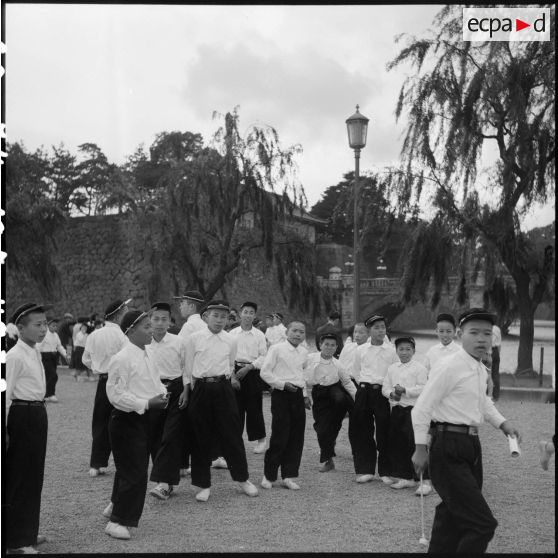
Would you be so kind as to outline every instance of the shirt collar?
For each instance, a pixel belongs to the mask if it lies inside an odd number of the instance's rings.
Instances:
[[[460,347],[459,349],[459,353],[461,357],[467,364],[471,369],[476,370],[483,366],[481,361],[476,359],[473,357],[462,348],[464,347]]]
[[[105,327],[115,327],[119,328],[121,327],[117,324],[113,322],[109,321],[105,321]]]
[[[37,348],[38,343],[36,343],[34,347],[31,347],[21,339],[18,339],[17,344],[17,346],[19,346],[26,352],[30,354],[35,354],[38,350],[38,346]]]
[[[198,319],[202,320],[201,319],[201,315],[197,313],[196,313],[189,316],[186,321],[188,321],[187,322],[191,320],[194,321]]]

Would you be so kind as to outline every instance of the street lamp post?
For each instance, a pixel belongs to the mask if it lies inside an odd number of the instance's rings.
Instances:
[[[360,317],[359,306],[360,308],[360,255],[359,244],[358,221],[358,200],[359,188],[358,190],[359,174],[360,150],[366,146],[367,130],[369,119],[359,113],[359,104],[356,107],[356,113],[346,120],[349,144],[355,153],[354,205],[354,227],[353,250],[354,271],[353,288],[354,292],[353,305],[353,311],[354,323],[358,322]]]

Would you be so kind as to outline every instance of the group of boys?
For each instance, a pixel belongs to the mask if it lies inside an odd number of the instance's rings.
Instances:
[[[427,353],[426,366],[413,359],[415,344],[413,337],[400,337],[392,344],[386,341],[386,319],[376,314],[354,327],[353,340],[345,345],[338,360],[334,356],[338,348],[337,333],[321,334],[318,353],[310,354],[304,346],[305,324],[293,320],[273,344],[253,324],[258,305],[250,301],[241,304],[240,326],[225,332],[230,307],[223,299],[205,302],[200,292],[190,291],[180,298],[181,313],[187,320],[178,335],[168,333],[172,308],[167,302],[155,302],[148,312],[128,309],[129,300],[116,300],[105,311],[105,326],[89,335],[83,358],[99,377],[93,415],[93,435],[90,475],[104,474],[112,450],[116,469],[111,500],[103,513],[109,520],[104,532],[117,539],[130,539],[129,527],[137,527],[143,509],[148,480],[149,456],[153,462],[150,479],[157,484],[149,493],[165,501],[179,482],[187,452],[191,455],[191,483],[199,489],[195,499],[204,502],[210,498],[211,466],[216,455],[224,459],[232,478],[247,496],[258,496],[258,489],[250,482],[243,438],[244,425],[257,453],[265,452],[261,488],[271,489],[280,472],[283,486],[296,491],[303,446],[307,408],[312,410],[320,451],[320,472],[334,470],[335,443],[344,418],[349,412],[349,437],[358,484],[373,480],[377,468],[380,479],[393,488],[413,487],[418,476],[429,476],[442,501],[437,507],[430,549],[484,552],[497,524],[481,494],[482,474],[477,428],[485,419],[508,435],[520,436],[498,412],[486,393],[487,373],[479,358],[489,350],[493,315],[479,308],[463,313],[458,324],[462,347],[453,342],[457,323],[449,313],[438,316],[437,331],[440,342]],[[8,420],[8,475],[10,482],[9,549],[32,549],[38,542],[38,519],[46,443],[46,413],[44,407],[44,373],[36,347],[47,331],[46,307],[29,303],[17,309],[13,320],[20,330],[20,339],[7,358],[8,399],[13,399]],[[271,433],[268,450],[262,408],[262,387],[271,388]],[[32,483],[23,473],[22,461],[33,447]],[[24,440],[21,429],[33,423],[33,440]],[[24,480],[30,486],[18,493]]]

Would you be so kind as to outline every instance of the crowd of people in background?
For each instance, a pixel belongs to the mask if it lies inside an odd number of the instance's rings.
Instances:
[[[156,302],[144,310],[128,308],[131,300],[113,300],[102,315],[75,318],[69,312],[60,319],[47,316],[48,306],[29,303],[17,308],[7,332],[13,343],[7,357],[8,445],[8,484],[21,487],[8,495],[9,520],[8,547],[12,552],[35,553],[41,538],[38,527],[46,442],[46,418],[43,401],[56,403],[57,364],[65,361],[72,369],[72,376],[97,382],[92,419],[92,438],[89,473],[92,478],[106,474],[112,453],[116,470],[110,501],[102,514],[109,520],[104,532],[115,539],[130,539],[130,528],[139,526],[149,481],[155,484],[147,493],[162,501],[168,500],[183,477],[190,475],[199,502],[208,502],[211,492],[211,468],[226,467],[242,493],[258,497],[258,488],[250,481],[243,434],[244,430],[255,454],[264,454],[260,487],[268,491],[277,483],[290,490],[302,489],[297,481],[304,447],[306,411],[311,410],[319,448],[319,473],[335,470],[335,444],[346,418],[356,482],[362,484],[377,480],[395,490],[413,488],[421,498],[436,490],[442,499],[436,510],[430,549],[437,552],[484,552],[498,525],[481,493],[482,475],[477,429],[484,420],[519,440],[519,432],[494,408],[498,396],[483,361],[496,366],[502,337],[490,311],[472,308],[457,319],[450,313],[438,314],[435,325],[438,341],[426,354],[418,355],[414,338],[407,335],[389,339],[387,318],[376,313],[353,325],[344,341],[340,313],[330,312],[327,322],[316,330],[316,352],[306,342],[306,325],[297,319],[286,323],[279,311],[257,319],[258,303],[245,300],[238,311],[223,300],[206,301],[199,291],[189,291],[176,298],[184,324],[177,328],[169,301]],[[266,390],[271,396],[271,426],[266,428],[261,399]],[[29,443],[35,447],[30,481],[21,464],[29,459]],[[541,465],[547,466],[554,440],[541,447]],[[26,438],[25,429],[37,427],[32,440]],[[24,409],[32,409],[34,414],[22,415]],[[449,458],[457,467],[447,469]],[[149,460],[153,465],[148,478]]]

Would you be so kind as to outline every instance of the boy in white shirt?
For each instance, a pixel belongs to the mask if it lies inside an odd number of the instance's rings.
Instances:
[[[306,384],[304,374],[308,351],[300,346],[305,336],[305,326],[302,322],[292,321],[287,329],[287,340],[273,345],[269,348],[260,373],[261,378],[273,389],[271,396],[271,407],[272,419],[270,443],[264,458],[264,476],[260,486],[268,490],[277,479],[279,467],[281,467],[282,485],[288,489],[297,490],[301,488],[293,479],[298,476],[304,441],[306,418],[305,408],[310,410],[311,404],[306,392]]]
[[[42,342],[38,345],[45,371],[46,381],[46,391],[45,400],[55,403],[59,401],[55,394],[55,389],[58,379],[57,370],[58,354],[62,355],[67,362],[69,360],[66,351],[61,342],[57,332],[58,328],[58,318],[50,318],[48,321],[48,330],[46,335]]]
[[[271,315],[273,316],[272,326],[266,329],[265,335],[268,345],[268,347],[275,344],[282,342],[286,340],[286,328],[283,323],[283,315],[279,313],[275,313]]]
[[[427,368],[430,370],[442,359],[458,351],[461,347],[455,342],[456,328],[455,318],[450,313],[439,313],[436,319],[436,333],[439,339],[439,343],[430,348],[426,354],[428,364]]]
[[[412,360],[415,352],[415,340],[411,337],[400,337],[395,340],[396,351],[400,361],[389,366],[382,388],[383,395],[389,398],[391,408],[388,452],[391,468],[390,476],[397,481],[389,486],[394,489],[401,489],[415,486],[415,473],[411,459],[415,449],[414,438],[411,416],[411,411],[427,380],[427,370],[420,362]]]
[[[305,371],[307,388],[311,388],[312,398],[312,409],[314,420],[314,429],[317,435],[320,448],[320,463],[323,463],[319,472],[326,472],[334,469],[335,444],[345,415],[352,410],[356,389],[348,373],[341,366],[339,360],[334,357],[338,345],[336,333],[327,333],[320,336],[320,352],[309,354]]]

